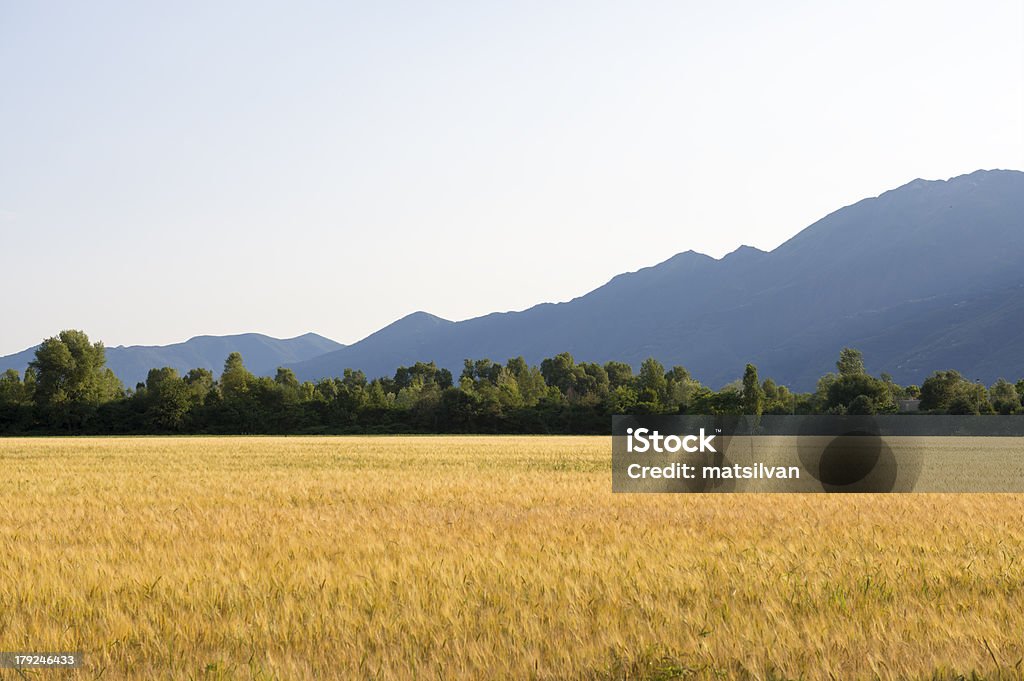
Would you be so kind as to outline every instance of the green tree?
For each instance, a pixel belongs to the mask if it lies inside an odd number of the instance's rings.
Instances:
[[[1010,383],[1003,378],[999,378],[991,387],[989,391],[992,406],[999,414],[1010,414],[1019,409],[1021,405],[1021,399],[1014,384]]]
[[[528,365],[522,357],[508,359],[506,367],[516,381],[523,406],[533,408],[546,393],[547,387],[539,368]]]
[[[954,370],[936,371],[922,383],[920,397],[921,401],[920,408],[926,410],[948,411],[954,399],[964,394],[970,384],[958,371]]]
[[[547,358],[542,361],[540,367],[541,373],[547,385],[556,387],[563,395],[567,396],[574,391],[579,374],[574,358],[570,353],[565,352],[559,354],[552,358]]]
[[[742,415],[744,411],[742,390],[737,386],[731,384],[724,387],[717,393],[705,387],[695,392],[694,396],[687,408],[686,413],[702,415]]]
[[[579,373],[577,378],[576,387],[577,395],[581,402],[594,406],[608,396],[609,390],[609,379],[606,371],[603,366],[597,363],[584,362],[577,365]]]
[[[631,386],[633,382],[633,374],[632,367],[628,364],[624,362],[614,361],[609,361],[603,366],[608,376],[610,390],[614,390],[621,386]]]
[[[898,400],[907,399],[907,394],[905,389],[896,383],[890,374],[884,372],[880,374],[880,379],[886,387],[889,393],[889,402],[895,405]]]
[[[857,402],[858,413],[892,412],[895,407],[888,386],[882,380],[863,374],[842,374],[829,384],[827,391],[826,410],[832,413],[849,413],[852,405]],[[869,405],[863,400],[857,400],[862,396],[868,401]]]
[[[668,406],[674,410],[684,410],[691,400],[693,396],[702,386],[700,382],[691,376],[689,371],[683,367],[676,365],[666,373],[667,391],[667,398]]]
[[[612,414],[628,414],[632,413],[636,410],[638,403],[638,397],[636,391],[631,387],[627,385],[621,385],[611,391],[609,398],[609,409]]]
[[[859,413],[895,412],[898,387],[894,383],[868,375],[865,369],[862,352],[851,348],[843,348],[836,363],[838,373],[825,375],[819,379],[815,400],[818,411],[841,414],[850,413],[851,406]],[[866,400],[858,400],[862,395]]]
[[[756,366],[748,363],[745,368],[742,393],[743,399],[743,410],[746,415],[761,416],[763,409],[764,393],[759,380]]]
[[[394,393],[387,391],[383,382],[379,379],[375,379],[369,383],[367,390],[367,406],[372,409],[379,410],[386,410],[394,407],[395,397]]]
[[[245,368],[241,354],[237,352],[231,352],[226,360],[220,379],[221,390],[226,398],[238,398],[247,394],[256,381],[254,375]]]
[[[766,378],[762,384],[762,390],[764,394],[764,413],[780,415],[794,414],[796,398],[785,385],[779,386],[770,378]]]
[[[646,409],[652,412],[658,412],[663,411],[667,402],[668,392],[668,383],[664,366],[652,356],[642,362],[636,382],[639,402],[644,404]]]
[[[278,367],[274,380],[276,384],[284,388],[297,394],[300,384],[292,369],[283,367]]]
[[[519,384],[514,374],[506,367],[502,367],[495,383],[495,390],[500,403],[503,408],[517,408],[523,406],[523,398],[519,388]]]
[[[188,386],[194,402],[202,402],[211,391],[215,390],[216,383],[212,373],[209,369],[203,368],[194,368],[189,371],[184,378],[184,383]]]
[[[397,369],[393,381],[396,394],[403,388],[409,387],[418,382],[424,385],[434,385],[441,391],[452,385],[452,376],[450,371],[444,368],[439,369],[433,361],[429,362],[418,361],[412,366],[408,367],[402,366]],[[491,360],[482,360],[489,366]]]
[[[76,330],[66,330],[42,342],[29,366],[35,371],[36,383],[33,400],[40,406],[51,406],[69,403],[94,406],[113,400],[123,395],[123,386],[110,369],[105,367],[105,349],[102,342],[92,343],[84,332]]]
[[[861,375],[866,373],[863,357],[862,353],[858,350],[850,348],[843,348],[840,353],[836,366],[840,376],[846,376]]]
[[[960,415],[973,415],[994,413],[986,388],[982,384],[964,381],[950,402],[948,408],[948,413]]]
[[[13,369],[9,369],[0,375],[0,434],[13,434],[27,429],[31,426],[32,418],[32,395],[31,370],[26,372],[26,378],[31,379],[23,382],[18,372]]]
[[[148,373],[143,397],[147,405],[146,410],[147,420],[156,431],[178,431],[184,426],[186,416],[193,405],[191,389],[180,377],[176,369],[168,367],[157,369],[151,369]]]
[[[476,360],[465,359],[462,373],[460,376],[460,384],[467,382],[471,385],[476,385],[483,382],[489,383],[495,385],[503,366],[484,357],[484,359]]]
[[[80,433],[92,419],[100,406],[122,397],[125,393],[121,382],[105,364],[105,350],[102,343],[91,343],[84,331],[66,330],[56,336],[44,340],[37,350],[26,374],[26,383],[34,380],[33,400],[42,419],[52,428]]]
[[[26,397],[24,384],[21,379],[19,372],[14,369],[8,369],[2,374],[0,374],[0,405],[21,405],[28,401]]]
[[[816,389],[811,398],[810,405],[814,413],[821,413],[826,412],[829,408],[829,392],[834,384],[839,378],[838,374],[831,372],[825,374],[819,378],[816,385]]]
[[[869,396],[865,394],[859,394],[850,402],[847,408],[847,413],[853,415],[870,415],[876,412],[875,404]]]

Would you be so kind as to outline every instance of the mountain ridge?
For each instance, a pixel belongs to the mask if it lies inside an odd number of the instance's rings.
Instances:
[[[521,354],[531,363],[565,350],[586,361],[623,360],[636,366],[649,354],[668,364],[681,364],[712,385],[722,385],[741,375],[746,361],[758,364],[763,374],[800,389],[811,389],[817,376],[831,369],[839,348],[886,334],[872,325],[892,321],[885,311],[899,309],[904,327],[921,314],[933,321],[917,340],[892,338],[893,347],[878,346],[868,365],[914,383],[924,379],[909,360],[930,335],[944,330],[932,307],[941,304],[947,312],[955,290],[972,298],[1024,280],[1017,263],[1024,261],[1023,215],[1024,172],[984,169],[945,180],[915,180],[833,211],[768,252],[744,245],[718,259],[688,249],[652,266],[614,276],[606,284],[566,302],[539,304],[521,311],[497,312],[419,331],[414,344],[394,341],[402,335],[390,327],[388,347],[375,347],[374,335],[326,355],[291,365],[301,379],[331,375],[344,366],[363,369],[370,376],[390,373],[399,364],[433,360],[457,373],[464,358],[489,358],[498,362]],[[927,369],[961,368],[971,374],[974,365],[964,353],[931,351],[930,356],[945,363]],[[1014,358],[1002,371],[1024,373],[1024,365]],[[751,316],[751,324],[728,323],[727,316]],[[985,238],[967,236],[961,225],[969,224]],[[657,325],[644,322],[653,315],[661,320]],[[912,303],[931,300],[931,306]]]
[[[168,365],[183,371],[200,365],[217,373],[229,351],[240,351],[252,372],[271,376],[279,365],[291,367],[302,380],[341,375],[345,368],[361,369],[373,378],[418,361],[435,361],[457,374],[465,358],[502,360],[521,355],[532,363],[566,350],[584,361],[624,360],[636,367],[649,355],[668,365],[680,364],[714,387],[738,378],[747,362],[757,363],[763,375],[800,390],[812,389],[815,378],[830,370],[840,347],[851,346],[864,350],[869,370],[889,373],[902,382],[918,382],[933,370],[955,368],[987,382],[998,376],[1024,375],[1024,353],[998,338],[1024,339],[1024,307],[1014,303],[1024,288],[1024,171],[980,170],[943,180],[917,179],[830,212],[768,252],[745,244],[718,258],[687,249],[653,265],[613,276],[605,284],[568,301],[540,303],[522,310],[494,312],[460,321],[448,320],[420,309],[347,346],[310,332],[287,340],[256,334],[202,335],[168,346],[108,346],[108,363],[128,386],[144,378],[149,368]],[[34,348],[0,359],[0,370],[27,366]]]

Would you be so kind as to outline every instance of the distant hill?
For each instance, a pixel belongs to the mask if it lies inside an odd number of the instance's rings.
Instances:
[[[163,346],[119,346],[106,348],[107,364],[129,388],[146,379],[149,369],[167,366],[173,367],[183,374],[192,368],[207,368],[218,376],[229,353],[236,351],[241,353],[248,369],[258,375],[274,375],[278,367],[289,363],[300,362],[345,346],[312,332],[290,339],[278,339],[255,333],[225,336],[197,336],[184,342]],[[22,372],[34,357],[35,347],[16,354],[0,358],[0,372],[12,367]]]
[[[636,366],[650,355],[668,365],[681,364],[714,388],[741,376],[745,362],[757,363],[761,374],[801,390],[812,389],[816,378],[831,369],[843,345],[864,350],[869,371],[891,373],[898,382],[919,383],[931,370],[953,368],[988,383],[1000,376],[1014,379],[1024,376],[1024,172],[992,169],[941,181],[918,180],[839,210],[819,220],[770,253],[744,246],[718,260],[689,250],[647,269],[617,276],[602,287],[566,303],[538,305],[520,312],[498,313],[455,323],[419,311],[354,344],[291,365],[302,380],[341,374],[345,367],[361,368],[370,376],[384,375],[417,360],[434,360],[458,374],[464,358],[489,358],[500,361],[522,354],[531,364],[565,350],[587,361],[624,360]]]
[[[1024,376],[1024,172],[992,169],[941,181],[919,180],[833,212],[769,253],[745,245],[718,260],[689,250],[651,267],[617,276],[602,287],[566,303],[541,304],[520,312],[496,313],[455,323],[421,311],[407,316],[348,347],[312,333],[283,341],[258,334],[198,337],[168,346],[122,346],[107,348],[108,363],[128,387],[144,379],[150,367],[172,366],[182,372],[200,366],[218,373],[230,351],[241,352],[249,369],[259,375],[272,375],[278,366],[289,365],[302,380],[341,375],[345,368],[360,368],[370,376],[389,375],[400,365],[432,360],[458,374],[465,358],[505,359],[521,355],[533,364],[564,350],[587,361],[623,360],[635,366],[651,355],[668,366],[682,364],[701,380],[716,388],[741,376],[746,361],[757,364],[761,373],[799,390],[813,389],[817,377],[832,369],[840,347],[851,346],[863,350],[869,371],[890,373],[900,383],[918,383],[933,370],[952,368],[986,384],[1001,376],[1014,380]],[[0,359],[0,371],[13,367],[22,372],[34,355],[32,348]]]

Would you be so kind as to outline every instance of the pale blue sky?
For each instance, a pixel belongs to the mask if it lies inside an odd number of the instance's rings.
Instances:
[[[452,319],[573,298],[622,272],[648,266],[690,248],[718,257],[745,243],[769,250],[829,211],[917,178],[942,179],[984,168],[1024,168],[1024,4],[1018,0],[871,2],[556,2],[260,3],[0,2],[0,284],[5,293],[0,355],[20,350],[65,327],[81,328],[109,344],[165,344],[198,334],[258,331],[285,338],[311,330],[349,343],[418,308]]]

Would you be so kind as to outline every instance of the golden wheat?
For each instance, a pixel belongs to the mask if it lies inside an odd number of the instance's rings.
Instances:
[[[0,650],[82,650],[86,666],[61,678],[576,678],[954,678],[960,673],[1020,679],[1024,654],[1024,495],[718,495],[612,495],[608,438],[530,437],[347,437],[337,438],[0,439]],[[29,678],[58,678],[53,671],[37,671]]]

